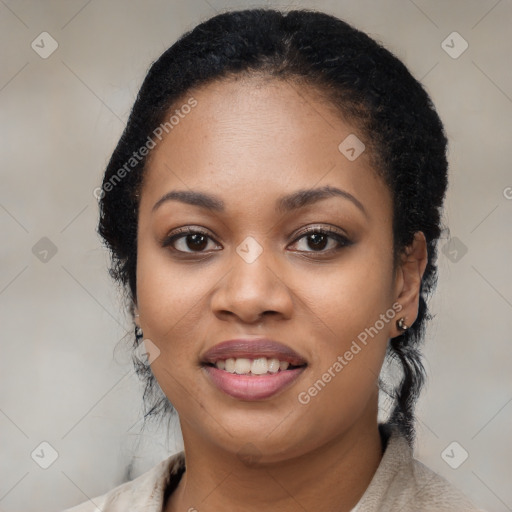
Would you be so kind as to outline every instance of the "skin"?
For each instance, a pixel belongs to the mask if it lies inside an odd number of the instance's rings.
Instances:
[[[393,262],[392,207],[390,191],[371,166],[368,150],[350,162],[337,147],[352,132],[364,141],[365,135],[340,117],[312,88],[287,82],[254,78],[216,82],[192,91],[198,104],[151,153],[141,191],[138,229],[137,300],[138,324],[160,351],[151,368],[163,391],[178,411],[185,445],[187,471],[167,504],[166,511],[269,510],[287,512],[300,510],[349,511],[366,491],[383,455],[377,424],[378,378],[389,339],[400,334],[395,321],[403,315],[410,326],[417,317],[419,289],[427,258],[424,235],[419,233],[396,267]],[[267,400],[247,401],[231,398],[212,385],[200,364],[201,354],[223,340],[261,335],[289,345],[307,361],[308,367],[292,385]],[[397,302],[403,309],[306,405],[297,398],[325,373],[361,333]],[[329,185],[350,193],[363,205],[365,213],[348,199],[334,195],[285,214],[275,210],[278,198],[296,191]],[[171,190],[190,190],[213,194],[225,203],[223,213],[170,199],[152,211],[159,198]],[[209,233],[200,249],[184,236],[165,248],[160,241],[183,226],[200,227]],[[235,250],[248,235],[256,239],[263,251],[253,263],[247,263]],[[313,239],[302,232],[306,226],[337,230],[352,243],[340,247],[335,238]],[[257,453],[251,464],[239,453]]]

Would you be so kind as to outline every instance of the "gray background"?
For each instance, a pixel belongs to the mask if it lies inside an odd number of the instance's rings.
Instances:
[[[181,447],[179,431],[167,437],[164,429],[152,428],[140,436],[141,390],[130,364],[128,324],[118,292],[107,275],[107,257],[96,234],[97,202],[93,194],[149,65],[184,31],[221,10],[253,6],[310,7],[333,13],[369,33],[397,54],[424,83],[444,121],[450,141],[451,178],[444,222],[450,227],[441,242],[439,286],[432,307],[437,316],[432,323],[425,348],[426,364],[430,377],[419,404],[416,457],[460,487],[478,505],[490,511],[512,510],[511,463],[512,393],[510,335],[512,324],[511,220],[512,208],[511,138],[512,128],[512,0],[438,0],[250,2],[214,0],[124,2],[120,0],[64,1],[0,0],[0,39],[2,49],[0,73],[1,172],[0,221],[2,232],[0,279],[1,373],[0,417],[0,511],[57,511],[109,490],[126,479],[128,464],[133,478]],[[56,51],[44,60],[30,45],[45,30],[59,43]],[[441,43],[456,30],[470,46],[457,59],[447,54]],[[466,450],[470,456],[455,470],[440,455],[455,440],[458,444],[447,451],[452,466],[460,462]],[[450,38],[446,42],[457,54],[462,48],[463,40]],[[50,463],[53,449],[59,456],[46,470],[39,466]]]

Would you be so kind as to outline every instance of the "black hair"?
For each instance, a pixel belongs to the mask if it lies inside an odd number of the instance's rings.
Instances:
[[[150,68],[138,94],[124,131],[106,168],[100,199],[100,219],[98,229],[112,255],[110,274],[125,289],[130,305],[136,300],[137,227],[139,194],[147,158],[133,155],[145,146],[179,101],[184,101],[192,89],[216,81],[241,76],[259,75],[313,86],[343,115],[358,126],[371,144],[371,153],[375,168],[389,187],[393,200],[393,243],[396,258],[411,243],[416,232],[424,232],[427,241],[428,261],[421,284],[418,318],[410,328],[389,342],[387,359],[401,364],[400,382],[389,392],[394,402],[388,422],[397,425],[412,445],[414,437],[414,407],[425,378],[419,347],[424,339],[426,320],[431,319],[426,302],[437,281],[437,241],[441,233],[442,206],[447,185],[447,142],[442,123],[427,93],[402,62],[375,40],[334,16],[308,9],[283,12],[272,9],[249,9],[218,14],[186,33],[157,59]],[[145,400],[152,401],[145,416],[172,411],[172,406],[161,391],[148,365],[138,364],[138,370],[146,383]]]

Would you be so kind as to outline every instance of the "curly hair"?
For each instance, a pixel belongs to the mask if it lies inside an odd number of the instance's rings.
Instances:
[[[132,316],[136,293],[137,231],[139,195],[147,157],[138,158],[127,172],[126,164],[176,106],[195,87],[239,76],[259,75],[312,86],[326,98],[339,114],[358,126],[371,143],[372,164],[389,188],[393,199],[393,243],[395,260],[412,241],[416,231],[423,231],[427,240],[428,260],[421,284],[418,317],[410,328],[389,342],[386,360],[400,363],[399,383],[389,391],[394,404],[387,423],[396,424],[412,445],[414,437],[414,407],[425,379],[425,373],[419,348],[424,338],[426,321],[431,318],[426,302],[435,285],[437,277],[437,242],[440,236],[442,207],[447,185],[447,141],[442,123],[428,94],[401,61],[374,39],[334,16],[307,9],[282,12],[272,9],[251,9],[222,13],[207,20],[183,35],[152,64],[138,94],[126,126],[105,171],[100,199],[100,217],[98,230],[111,254],[110,274],[122,287],[130,304]],[[163,394],[149,367],[140,364],[136,367],[146,384],[144,399],[148,404],[146,417],[172,411],[173,407]]]

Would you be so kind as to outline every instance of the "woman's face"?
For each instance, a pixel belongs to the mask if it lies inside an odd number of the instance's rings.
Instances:
[[[377,409],[377,382],[389,337],[397,336],[400,279],[393,269],[392,206],[389,190],[370,166],[368,153],[352,135],[365,142],[364,135],[342,120],[308,88],[280,81],[251,79],[243,81],[223,81],[192,91],[198,105],[180,120],[150,155],[140,199],[137,270],[137,306],[145,338],[155,344],[161,352],[151,365],[156,379],[179,414],[185,440],[194,438],[236,454],[250,441],[267,461],[308,453],[352,429],[375,424]],[[222,345],[219,350],[210,350],[223,341],[244,338],[244,343]],[[262,338],[278,341],[285,348],[260,342]],[[285,371],[273,359],[294,364]],[[195,193],[209,197],[201,203]],[[183,193],[163,200],[171,192]],[[200,233],[185,234],[184,228]]]

